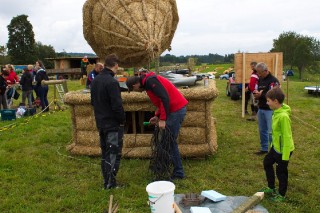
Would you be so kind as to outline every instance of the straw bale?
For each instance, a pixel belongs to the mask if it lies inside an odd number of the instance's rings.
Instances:
[[[213,107],[213,101],[206,101],[205,103],[206,117],[208,117],[212,115]]]
[[[208,86],[203,86],[203,84],[198,84],[195,87],[187,89],[181,89],[179,90],[187,100],[203,100],[201,101],[213,100],[217,97],[219,93],[216,87],[216,82],[213,80],[209,79],[208,82]]]
[[[131,102],[124,102],[123,105],[124,109],[126,112],[141,111],[155,111],[156,109],[156,107],[149,101],[147,102],[139,102],[135,103]]]
[[[209,146],[206,142],[206,144],[190,144],[186,145],[182,144],[179,144],[179,150],[182,157],[204,157],[204,156],[212,154],[210,150]]]
[[[97,147],[100,147],[99,140],[99,135],[98,131],[86,131],[80,130],[82,131],[77,131],[76,139],[77,141],[77,145]]]
[[[187,111],[185,118],[182,125],[184,127],[206,127],[206,116],[205,112],[189,111]]]
[[[166,49],[169,49],[179,20],[177,8],[175,0],[163,0],[161,1],[153,0],[131,1],[125,0],[114,1],[108,0],[87,0],[83,7],[83,32],[86,40],[98,56],[102,58],[111,53],[116,53],[119,57],[121,66],[126,67],[137,67],[146,65],[155,58],[160,56]]]
[[[209,148],[211,152],[211,154],[212,154],[217,151],[218,146],[217,143],[217,135],[216,131],[215,122],[214,117],[213,119],[210,115],[210,121],[207,123],[211,124],[207,126],[209,126],[208,131],[209,134],[208,135],[207,141],[208,141]]]
[[[93,116],[76,116],[76,119],[75,119],[77,130],[87,130],[98,131],[96,127],[95,117]]]
[[[201,100],[196,100],[192,101],[189,101],[188,105],[187,106],[187,111],[189,114],[189,111],[191,111],[204,112],[205,110],[205,102]]]
[[[146,147],[150,146],[152,137],[154,135],[150,134],[125,134],[124,137],[124,142],[123,146],[124,148],[141,147]]]
[[[149,146],[147,147],[143,147],[127,148],[123,148],[122,151],[122,156],[125,158],[150,158],[151,156],[151,147]]]
[[[179,134],[178,143],[181,144],[202,144],[206,143],[206,130],[205,128],[193,127],[181,127]]]
[[[94,114],[93,107],[90,105],[75,105],[74,107],[75,115],[78,116],[94,116]]]
[[[82,91],[73,91],[66,93],[64,96],[64,103],[66,103],[70,105],[89,105],[91,104],[91,100],[90,93],[86,93]]]

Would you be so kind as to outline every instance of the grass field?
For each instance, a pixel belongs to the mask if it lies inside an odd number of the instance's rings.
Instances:
[[[126,159],[122,160],[118,178],[119,182],[125,184],[123,188],[106,191],[102,190],[102,179],[100,173],[99,158],[83,156],[70,156],[65,147],[72,141],[72,127],[69,110],[65,110],[30,119],[18,119],[15,123],[15,127],[5,130],[12,122],[0,122],[0,152],[0,212],[103,212],[108,206],[109,197],[112,193],[120,206],[119,212],[130,213],[150,212],[147,202],[147,195],[145,188],[150,181],[151,176],[148,172],[148,160],[138,159]],[[226,80],[216,80],[220,95],[214,102],[213,115],[216,119],[219,149],[216,154],[205,159],[184,159],[183,163],[187,179],[175,182],[176,188],[175,193],[183,193],[192,192],[199,193],[203,190],[212,189],[229,196],[250,196],[266,184],[262,163],[263,156],[257,156],[253,153],[259,149],[259,141],[257,123],[247,121],[241,117],[241,101],[232,101],[224,94]],[[302,89],[306,85],[312,85],[316,83],[291,81],[289,85],[289,104],[292,108],[293,113],[292,122],[293,133],[296,149],[292,156],[289,166],[289,183],[286,203],[274,203],[266,199],[261,204],[271,212],[320,212],[320,172],[319,124],[320,116],[320,97],[309,95]],[[68,81],[69,90],[81,89],[78,81]],[[281,85],[285,91],[287,86],[285,82]]]

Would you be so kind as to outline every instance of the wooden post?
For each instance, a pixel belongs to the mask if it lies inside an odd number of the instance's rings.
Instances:
[[[250,197],[241,204],[237,208],[232,211],[232,213],[244,213],[248,210],[255,206],[256,205],[262,200],[264,196],[264,192],[257,192],[252,196]]]
[[[278,53],[276,53],[276,57],[275,64],[274,73],[275,71],[274,76],[277,77],[278,75]]]
[[[245,54],[243,51],[243,60],[242,75],[242,118],[246,117],[245,116],[245,77],[246,69],[245,71],[246,67],[245,58]]]

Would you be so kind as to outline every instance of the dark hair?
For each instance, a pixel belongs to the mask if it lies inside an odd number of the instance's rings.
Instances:
[[[118,65],[119,60],[116,54],[109,54],[111,55],[107,55],[105,59],[105,66],[109,68],[111,68],[115,66],[117,63]]]
[[[42,61],[40,60],[35,61],[38,62],[40,67],[44,69],[44,66]]]
[[[252,65],[256,66],[257,64],[258,63],[254,61],[249,64]]]
[[[133,90],[133,85],[134,85],[140,82],[140,77],[138,76],[131,76],[133,77],[129,77],[126,82],[127,88],[128,86],[128,90],[131,91]]]
[[[278,100],[279,103],[282,104],[285,98],[285,96],[283,92],[280,87],[277,86],[267,92],[266,94],[266,98],[268,98],[272,100],[272,101],[277,100]]]

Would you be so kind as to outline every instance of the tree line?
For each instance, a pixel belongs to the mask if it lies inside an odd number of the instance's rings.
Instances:
[[[58,53],[55,50],[53,46],[43,44],[39,41],[35,41],[34,37],[33,26],[28,20],[28,15],[18,15],[20,16],[13,17],[9,25],[7,26],[9,39],[7,45],[0,45],[0,64],[5,64],[9,63],[16,64],[28,64],[40,59],[44,62],[47,68],[54,68],[54,62],[45,58],[83,56],[83,53],[68,53],[65,51]],[[316,38],[299,34],[292,31],[281,33],[278,38],[273,40],[273,46],[270,52],[283,52],[283,61],[284,65],[289,66],[292,70],[295,66],[299,72],[300,79],[302,79],[303,72],[319,72],[320,50],[320,42]],[[208,55],[197,55],[177,56],[169,54],[160,57],[160,65],[165,66],[180,63],[186,63],[190,57],[194,58],[196,66],[205,63],[209,64],[232,63],[234,62],[234,54],[227,54],[223,56],[222,55],[209,53]]]

